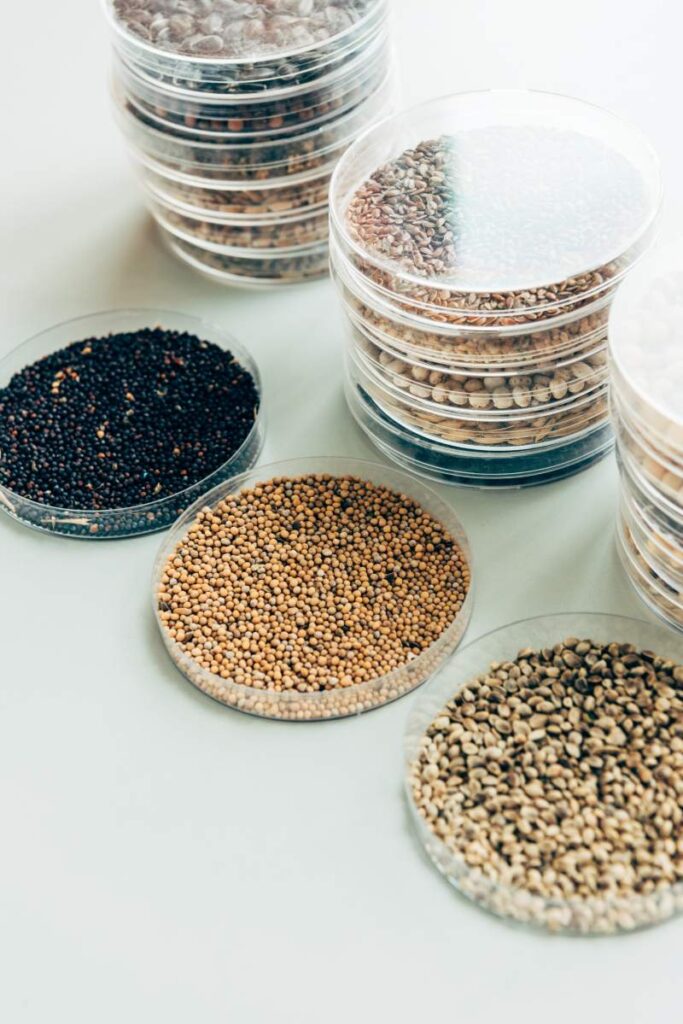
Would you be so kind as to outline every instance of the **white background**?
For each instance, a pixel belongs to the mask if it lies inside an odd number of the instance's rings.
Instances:
[[[188,685],[165,658],[150,612],[150,572],[159,537],[108,544],[84,544],[32,534],[3,517],[0,526],[0,1017],[7,1024],[186,1024],[450,1020],[465,1023],[604,1021],[657,1024],[681,1019],[680,969],[683,921],[640,934],[606,940],[556,939],[512,929],[463,902],[425,862],[410,833],[401,793],[403,728],[413,697],[354,721],[298,727],[252,720],[214,704]],[[345,412],[341,391],[341,327],[328,281],[268,294],[222,290],[175,263],[163,250],[147,217],[108,109],[108,41],[96,0],[17,1],[2,4],[0,80],[4,97],[0,170],[0,354],[52,323],[99,309],[134,306],[183,309],[221,321],[251,348],[264,373],[269,435],[264,461],[318,454],[373,455]],[[668,193],[663,233],[670,237],[683,227],[682,18],[677,0],[574,0],[571,5],[525,0],[395,0],[395,31],[405,103],[444,93],[498,85],[529,86],[569,93],[606,105],[644,128],[662,155]],[[576,478],[538,490],[492,494],[443,489],[470,533],[477,561],[476,601],[469,639],[525,614],[584,609],[648,615],[629,589],[613,548],[616,474],[612,458]]]

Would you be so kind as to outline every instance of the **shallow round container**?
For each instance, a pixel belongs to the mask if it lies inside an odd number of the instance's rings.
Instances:
[[[225,462],[205,478],[194,482],[181,491],[158,500],[135,506],[102,510],[67,509],[45,505],[19,495],[0,483],[0,508],[22,524],[42,531],[76,538],[99,540],[122,538],[156,532],[168,528],[183,510],[216,485],[251,468],[257,461],[263,446],[265,433],[259,372],[252,358],[229,333],[205,320],[180,313],[159,310],[141,309],[109,311],[82,317],[51,327],[18,346],[0,361],[0,389],[4,389],[18,371],[76,341],[156,327],[187,332],[230,351],[254,379],[259,394],[260,406],[253,427],[239,449],[227,458]]]
[[[679,517],[683,517],[683,468],[679,465],[673,464],[663,457],[660,452],[654,450],[634,428],[628,414],[624,412],[612,387],[611,404],[615,430],[621,448],[627,452],[631,466],[637,466],[638,480],[645,479],[652,494],[662,503],[675,509]]]
[[[290,175],[282,179],[273,178],[250,185],[217,179],[202,179],[175,173],[161,164],[136,158],[143,182],[153,198],[191,216],[201,216],[207,213],[215,216],[242,217],[252,222],[260,218],[271,220],[275,215],[282,219],[299,217],[303,212],[326,211],[332,166],[298,176]]]
[[[623,526],[628,532],[634,547],[651,572],[661,580],[665,588],[670,588],[680,596],[683,605],[683,548],[672,540],[668,545],[663,535],[649,529],[638,513],[637,509],[631,502],[622,488],[620,506],[620,515]]]
[[[643,490],[620,458],[619,462],[621,491],[622,495],[647,534],[657,543],[661,542],[663,551],[681,550],[681,566],[683,570],[683,522],[670,514],[669,510],[654,503],[648,493]]]
[[[540,365],[564,365],[574,360],[579,360],[598,351],[606,352],[606,326],[600,324],[600,316],[590,317],[585,325],[585,333],[579,333],[579,325],[567,325],[573,329],[545,332],[546,337],[525,333],[494,337],[461,335],[452,337],[446,335],[416,331],[377,315],[368,307],[342,296],[344,311],[356,338],[366,340],[369,345],[396,358],[441,372],[504,375],[523,375],[535,372],[534,368]],[[552,348],[550,334],[555,335],[556,347]],[[333,278],[336,270],[332,263]]]
[[[507,416],[494,412],[438,408],[438,412],[422,409],[402,394],[391,393],[368,373],[359,361],[347,356],[347,375],[366,392],[387,416],[429,440],[468,448],[473,456],[480,450],[493,451],[524,447],[538,450],[546,445],[554,445],[558,440],[580,434],[609,421],[609,412],[606,383],[586,394],[578,396],[571,405],[537,411],[526,411],[524,416]]]
[[[372,51],[362,54],[362,61],[354,61],[346,70],[344,76],[327,85],[318,85],[291,95],[270,96],[270,94],[226,97],[220,95],[194,92],[178,94],[143,76],[120,60],[115,65],[114,73],[124,93],[159,127],[172,133],[177,130],[191,139],[220,142],[223,135],[226,143],[242,138],[256,142],[266,137],[297,134],[344,115],[367,98],[379,85],[386,74],[391,54],[386,35],[373,44]]]
[[[518,420],[571,405],[608,381],[604,348],[587,354],[582,358],[554,365],[532,366],[525,370],[489,372],[460,369],[454,372],[399,358],[377,348],[362,335],[352,331],[347,337],[347,346],[351,356],[390,395],[410,403],[414,408],[446,416]]]
[[[257,716],[290,721],[314,721],[335,719],[359,714],[390,703],[424,683],[459,644],[466,629],[472,611],[474,578],[470,548],[464,529],[450,507],[435,493],[404,472],[365,461],[338,457],[320,457],[293,460],[257,468],[216,488],[184,513],[164,543],[157,557],[154,572],[153,597],[157,622],[168,653],[181,672],[200,690],[223,704]],[[169,637],[158,615],[157,596],[165,564],[202,509],[215,506],[225,497],[279,477],[299,477],[310,474],[326,474],[334,476],[355,476],[404,494],[416,501],[445,527],[459,546],[470,568],[470,590],[459,613],[434,644],[405,665],[382,677],[349,687],[313,693],[271,692],[231,682],[202,668]]]
[[[117,119],[125,137],[137,154],[186,175],[200,177],[219,177],[223,180],[255,182],[274,177],[280,178],[320,168],[339,156],[358,134],[391,110],[394,87],[394,76],[389,72],[374,94],[334,122],[316,127],[299,134],[257,141],[245,140],[228,143],[191,140],[171,128],[163,129],[122,93],[114,82],[114,103]]]
[[[632,274],[616,296],[610,315],[609,340],[614,388],[619,400],[647,442],[664,456],[679,461],[683,473],[683,358],[683,248],[679,242],[649,255]]]
[[[196,244],[184,241],[160,229],[171,251],[184,263],[218,283],[229,286],[250,287],[275,287],[315,280],[326,276],[328,271],[328,251],[326,243],[318,244],[292,251],[283,251],[275,249],[248,251],[228,255],[210,251]]]
[[[387,415],[364,389],[347,379],[345,386],[346,400],[353,418],[374,446],[393,462],[423,478],[446,484],[483,489],[503,489],[536,486],[562,479],[588,468],[611,451],[614,438],[608,421],[581,434],[536,448],[479,449],[428,438]]]
[[[280,63],[275,76],[268,79],[246,78],[226,78],[221,82],[203,81],[194,74],[189,79],[177,74],[169,75],[130,59],[119,47],[114,47],[120,61],[148,88],[160,91],[166,96],[180,103],[184,101],[221,104],[233,102],[245,103],[296,99],[315,90],[333,90],[341,87],[350,78],[358,75],[378,48],[385,44],[388,37],[387,24],[386,20],[377,22],[351,47],[341,51],[333,60],[306,68]]]
[[[343,252],[368,277],[388,290],[410,295],[429,309],[448,307],[469,316],[496,319],[501,314],[554,315],[555,309],[596,296],[630,268],[648,244],[661,200],[660,166],[652,148],[639,131],[604,110],[571,98],[522,90],[492,90],[437,99],[388,119],[361,137],[339,162],[331,187],[331,221]],[[412,223],[399,193],[400,214],[386,220],[400,229],[395,247],[391,246],[392,231],[376,232],[373,245],[357,226],[374,223],[373,215],[384,200],[380,186],[374,205],[352,206],[359,186],[411,150],[403,170],[415,176],[417,167],[436,168],[432,179],[409,192],[420,196]],[[425,236],[424,201],[431,198],[442,215],[442,228],[432,236]],[[419,266],[406,255],[411,234],[420,253]],[[396,176],[385,187],[392,192]]]
[[[677,884],[651,896],[641,896],[586,899],[547,899],[524,890],[497,883],[469,865],[429,828],[415,804],[412,791],[411,768],[419,754],[421,740],[431,723],[450,699],[470,681],[488,671],[492,663],[513,660],[521,649],[551,647],[571,636],[602,642],[632,643],[640,650],[649,650],[683,665],[683,638],[659,625],[620,616],[594,613],[569,613],[532,618],[504,626],[462,647],[432,682],[420,694],[413,706],[405,734],[405,783],[407,800],[417,837],[434,865],[458,891],[484,909],[498,916],[556,932],[587,934],[610,934],[660,923],[683,909],[683,885]]]
[[[164,229],[182,241],[198,245],[209,251],[230,256],[251,256],[254,251],[275,249],[292,253],[327,241],[328,218],[326,211],[303,214],[300,218],[281,221],[278,217],[269,221],[262,219],[250,223],[242,219],[238,221],[205,216],[201,217],[191,216],[159,202],[151,201],[150,208],[153,216]]]
[[[136,30],[123,20],[113,0],[103,0],[105,10],[114,38],[114,44],[126,59],[156,75],[210,89],[238,87],[240,83],[258,83],[263,87],[306,74],[320,73],[333,64],[348,58],[354,51],[367,43],[386,17],[386,0],[372,0],[352,5],[343,26],[331,24],[327,31],[322,28],[303,44],[280,38],[275,31],[270,38],[266,32],[244,40],[237,38],[219,51],[200,42],[186,49],[172,38],[163,41],[157,39],[142,25],[143,32]],[[222,10],[218,4],[209,6],[190,0],[185,12],[199,18]]]
[[[620,514],[617,524],[617,548],[623,568],[636,593],[651,611],[673,628],[683,631],[683,603],[680,592],[665,582],[648,563],[639,550],[628,527]]]

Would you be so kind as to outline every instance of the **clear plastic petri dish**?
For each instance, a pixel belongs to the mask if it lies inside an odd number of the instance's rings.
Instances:
[[[437,412],[421,408],[401,394],[391,393],[371,376],[360,363],[347,355],[347,375],[369,395],[388,417],[428,439],[473,449],[493,450],[515,448],[539,448],[594,428],[609,421],[608,389],[605,383],[568,405],[513,417],[490,413],[477,414],[473,411],[444,410],[440,406]]]
[[[177,94],[141,75],[120,60],[115,64],[114,73],[123,91],[142,112],[162,130],[180,134],[197,141],[234,141],[243,138],[256,142],[268,137],[297,134],[343,116],[373,93],[385,77],[392,56],[385,36],[373,44],[372,52],[363,55],[363,60],[350,66],[343,78],[327,85],[318,85],[293,95],[232,97],[201,93]]]
[[[222,104],[234,101],[244,103],[295,99],[314,90],[333,90],[342,86],[348,79],[361,73],[366,63],[386,41],[389,35],[386,21],[375,24],[365,36],[327,63],[303,69],[283,63],[279,65],[277,76],[268,79],[244,78],[225,79],[219,82],[203,81],[195,75],[188,80],[181,75],[169,75],[131,60],[115,46],[118,59],[150,88],[160,91],[171,100],[202,102]]]
[[[675,555],[680,554],[680,567],[683,572],[683,520],[675,518],[667,509],[654,503],[651,498],[640,486],[637,481],[630,473],[627,466],[620,460],[619,468],[620,472],[621,491],[623,498],[628,504],[634,515],[653,542],[660,545],[664,553]]]
[[[500,336],[469,334],[452,335],[420,331],[381,316],[341,291],[344,311],[355,332],[365,337],[374,347],[398,358],[429,367],[437,371],[524,374],[530,372],[529,368],[541,364],[562,364],[599,350],[606,351],[606,326],[601,315],[590,317],[581,326],[572,324],[565,329],[545,332],[545,336],[523,333]],[[332,273],[335,278],[335,268],[332,263]]]
[[[549,323],[542,318],[498,317],[491,319],[472,317],[464,318],[447,310],[429,313],[413,304],[399,302],[358,273],[340,253],[333,224],[330,225],[331,257],[335,281],[343,301],[360,315],[367,323],[411,350],[428,352],[436,358],[462,355],[472,360],[480,357],[486,361],[496,359],[506,363],[521,362],[545,353],[554,353],[578,343],[599,331],[606,337],[609,307],[615,287],[609,286],[595,299],[578,307],[570,303],[562,313],[558,310]]]
[[[328,219],[326,210],[307,213],[296,219],[290,218],[283,221],[277,217],[270,220],[261,219],[254,221],[219,219],[206,215],[198,217],[181,212],[172,207],[153,200],[149,205],[153,216],[164,229],[182,241],[198,245],[209,251],[230,256],[249,256],[256,250],[273,250],[293,252],[327,241]]]
[[[219,177],[224,180],[256,182],[273,177],[280,178],[321,168],[340,155],[359,133],[387,113],[392,107],[394,91],[394,76],[390,71],[384,81],[370,97],[334,122],[322,125],[296,135],[256,142],[244,140],[228,143],[191,140],[170,129],[163,130],[114,84],[114,105],[119,126],[135,153],[182,174],[199,177]]]
[[[450,840],[436,834],[418,805],[416,766],[429,730],[449,701],[472,681],[489,672],[492,664],[512,661],[524,649],[541,650],[551,648],[569,638],[589,639],[598,644],[632,644],[640,651],[650,651],[679,665],[683,664],[683,638],[660,625],[620,616],[594,613],[567,613],[523,620],[500,628],[462,647],[415,701],[408,721],[404,740],[406,797],[416,835],[431,862],[457,891],[486,911],[521,924],[557,932],[585,934],[613,934],[661,923],[683,909],[683,884],[677,883],[650,892],[613,893],[587,898],[550,898],[522,887],[504,883],[495,867],[485,870],[469,862],[461,851],[460,836],[456,830]],[[591,851],[580,836],[577,846],[590,859]]]
[[[277,287],[319,279],[326,276],[328,271],[328,251],[326,243],[291,251],[282,251],[278,249],[245,251],[240,254],[227,255],[207,250],[198,245],[181,240],[160,228],[162,235],[173,253],[184,263],[217,283],[233,287]]]
[[[339,163],[331,186],[331,217],[336,239],[348,260],[376,285],[435,311],[445,308],[488,321],[515,314],[531,319],[592,300],[627,272],[649,244],[661,199],[660,171],[656,155],[642,134],[610,113],[572,98],[522,90],[491,90],[437,99],[389,118],[360,138]]]
[[[619,440],[620,447],[628,452],[631,465],[638,465],[638,479],[647,479],[651,492],[659,496],[661,502],[677,508],[679,515],[683,516],[683,471],[680,465],[672,463],[651,447],[637,431],[628,417],[612,388],[611,401],[612,413],[615,424],[615,432]]]
[[[239,363],[253,377],[259,396],[259,405],[253,426],[238,449],[201,479],[192,481],[182,490],[145,503],[125,508],[101,509],[69,509],[43,504],[17,493],[0,482],[0,509],[22,524],[42,531],[80,539],[101,540],[130,537],[164,530],[173,523],[181,512],[207,491],[231,477],[245,472],[256,463],[263,447],[265,431],[262,407],[260,374],[250,354],[225,330],[203,319],[169,311],[140,309],[109,311],[78,318],[50,328],[21,344],[0,361],[0,394],[17,372],[37,361],[77,341],[119,333],[135,332],[147,327],[187,332],[230,351]]]
[[[158,3],[145,2],[134,8],[123,0],[102,0],[116,47],[126,59],[158,76],[202,88],[234,88],[252,83],[265,87],[272,83],[275,87],[306,74],[320,74],[337,62],[342,62],[371,39],[386,18],[386,0],[361,0],[337,6],[315,2],[311,11],[299,20],[285,19],[277,10],[261,18],[237,20],[218,3],[208,4],[190,0],[184,5],[183,22],[171,24]]]
[[[623,488],[621,493],[620,514],[624,526],[628,531],[634,545],[649,568],[663,583],[666,587],[670,587],[683,599],[683,547],[673,539],[667,540],[661,532],[651,530],[639,516],[637,508],[630,501]]]
[[[617,547],[621,562],[626,574],[638,595],[652,612],[674,628],[683,631],[683,601],[677,588],[671,586],[657,574],[639,550],[628,527],[620,514],[617,525]]]
[[[274,216],[298,218],[305,211],[327,209],[329,185],[333,165],[301,175],[293,175],[253,183],[226,181],[211,178],[204,180],[181,174],[176,175],[172,170],[154,162],[137,158],[136,165],[140,171],[144,185],[155,199],[190,215],[208,213],[219,216],[242,217],[251,221],[261,218],[270,219]]]
[[[389,467],[351,458],[321,457],[294,460],[257,468],[215,489],[183,514],[159,552],[154,569],[153,597],[156,618],[166,648],[172,660],[185,677],[205,694],[228,706],[257,716],[289,721],[318,721],[354,716],[390,703],[424,683],[460,643],[470,618],[473,600],[472,557],[465,531],[451,508],[435,493],[407,474]],[[469,590],[458,613],[434,643],[405,664],[386,675],[360,684],[307,693],[251,687],[208,671],[191,658],[170,635],[161,618],[158,597],[165,567],[169,558],[187,535],[198,514],[204,509],[214,507],[225,498],[276,478],[318,475],[357,477],[410,497],[442,524],[459,547],[470,570]]]
[[[648,444],[672,460],[678,460],[683,475],[683,366],[680,355],[683,342],[681,319],[683,312],[683,249],[680,243],[666,246],[647,257],[633,273],[618,293],[610,313],[609,339],[614,389],[621,406],[628,410],[629,417]]]
[[[572,360],[530,366],[526,369],[510,371],[461,368],[455,371],[409,360],[378,348],[361,332],[347,329],[347,345],[353,357],[389,392],[410,401],[414,399],[416,407],[431,411],[458,412],[516,417],[569,404],[607,381],[606,354],[604,346]]]
[[[582,434],[537,448],[477,449],[429,438],[403,425],[385,413],[362,388],[347,379],[345,389],[347,403],[354,420],[377,449],[388,459],[421,477],[444,484],[484,489],[504,489],[536,486],[562,479],[585,469],[608,454],[614,445],[609,421]]]

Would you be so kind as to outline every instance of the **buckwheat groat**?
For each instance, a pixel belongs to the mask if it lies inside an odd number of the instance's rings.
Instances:
[[[589,639],[569,638],[544,650],[522,649],[513,661],[492,663],[488,672],[464,685],[427,728],[411,771],[412,797],[420,816],[460,869],[460,887],[494,911],[552,927],[604,932],[635,927],[665,917],[683,905],[683,810],[679,802],[683,786],[683,666],[625,643],[596,643]]]

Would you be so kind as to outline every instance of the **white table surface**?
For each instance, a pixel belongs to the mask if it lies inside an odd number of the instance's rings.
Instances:
[[[300,727],[260,721],[226,710],[195,691],[166,660],[150,612],[150,572],[159,537],[93,545],[44,536],[0,520],[0,1019],[7,1024],[186,1024],[450,1020],[470,1024],[597,1021],[657,1024],[681,1019],[680,965],[683,921],[631,936],[600,940],[554,939],[502,925],[459,898],[423,859],[410,832],[402,796],[402,733],[413,696],[356,720]],[[0,355],[36,331],[68,318],[105,308],[147,306],[197,312],[223,323],[251,348],[263,371],[268,418],[266,461],[315,454],[374,455],[345,412],[341,391],[340,321],[329,281],[266,294],[222,290],[180,266],[162,249],[143,206],[108,109],[108,42],[95,0],[39,0],[2,6],[3,157],[0,166]],[[645,128],[662,155],[668,193],[663,234],[673,237],[683,224],[683,146],[680,122],[683,18],[675,1],[577,0],[560,8],[533,0],[396,0],[395,29],[405,103],[452,91],[510,85],[567,92],[607,106]],[[442,488],[470,533],[477,559],[476,601],[469,639],[526,614],[582,609],[648,615],[626,583],[613,544],[617,473],[611,458],[576,478],[527,492],[482,493]]]

